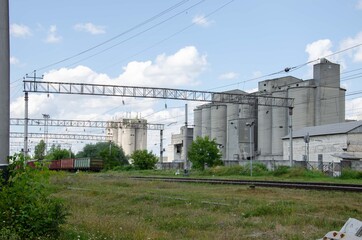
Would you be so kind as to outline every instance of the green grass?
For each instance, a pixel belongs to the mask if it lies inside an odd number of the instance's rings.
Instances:
[[[297,190],[291,189],[259,188],[251,189],[247,186],[228,186],[218,185],[174,183],[133,180],[128,178],[129,173],[110,173],[86,174],[58,174],[54,176],[52,182],[57,190],[55,197],[63,198],[71,213],[62,229],[61,239],[191,239],[315,239],[320,238],[329,231],[340,229],[348,218],[353,217],[359,219],[362,214],[362,194],[354,193]],[[136,172],[140,174],[151,174],[147,172]],[[168,174],[158,171],[159,175]]]
[[[189,177],[210,178],[221,178],[244,179],[262,180],[289,181],[325,182],[340,183],[345,183],[362,184],[362,171],[348,170],[344,170],[341,177],[331,177],[317,170],[307,170],[303,168],[282,166],[277,168],[273,171],[268,171],[264,165],[260,164],[254,164],[253,169],[253,176],[251,179],[249,165],[245,166],[233,166],[229,167],[221,166],[206,169],[203,171],[191,170]],[[181,175],[176,176],[175,174],[176,170],[140,170],[136,171],[121,171],[123,175],[132,176],[156,176],[179,177],[183,177],[181,170]]]

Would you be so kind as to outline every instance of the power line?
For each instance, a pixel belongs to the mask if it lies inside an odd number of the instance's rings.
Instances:
[[[223,88],[232,86],[237,85],[248,82],[253,81],[264,78],[284,73],[288,73],[296,70],[309,64],[321,60],[319,59],[330,57],[352,49],[355,48],[362,46],[362,43],[355,45],[350,47],[322,57],[318,58],[314,60],[309,61],[305,63],[301,64],[291,67],[287,67],[284,69],[273,73],[267,74],[262,76],[249,79],[235,83],[221,86],[209,89],[207,90],[211,90]]]
[[[188,2],[190,0],[183,0],[166,9],[146,20],[138,24],[109,39],[94,46],[84,50],[71,56],[58,61],[39,68],[37,69],[39,70],[43,70],[45,69],[64,62],[84,54],[95,49],[100,47],[112,41],[145,25],[151,22],[164,15]]]

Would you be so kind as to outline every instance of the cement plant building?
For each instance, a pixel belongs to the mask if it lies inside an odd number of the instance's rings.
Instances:
[[[289,149],[283,149],[283,140],[289,133],[289,108],[267,106],[233,104],[215,104],[211,103],[202,105],[194,109],[194,139],[198,136],[208,136],[216,141],[222,153],[224,161],[234,161],[250,159],[251,155],[256,160],[288,160],[290,152]],[[331,62],[326,59],[321,59],[319,63],[313,66],[313,79],[307,80],[300,79],[290,76],[262,81],[258,85],[258,92],[252,93],[247,93],[240,90],[228,91],[234,93],[289,98],[294,98],[294,105],[292,119],[292,124],[293,132],[308,127],[339,123],[345,123],[345,89],[341,88],[340,83],[340,65]],[[298,156],[294,156],[293,160],[303,160]]]
[[[117,145],[123,148],[125,155],[131,155],[134,151],[147,149],[147,120],[135,118],[133,119],[118,118],[108,123],[111,127],[107,128],[107,135],[111,137],[113,142]]]

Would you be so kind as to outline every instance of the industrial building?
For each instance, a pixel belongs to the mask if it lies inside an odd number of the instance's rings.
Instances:
[[[185,138],[185,126],[184,126],[180,128],[180,133],[176,134],[172,134],[171,138],[171,142],[169,150],[169,154],[168,159],[172,159],[175,162],[183,162],[185,158],[185,152],[183,149],[183,145]],[[193,133],[194,129],[192,128],[187,128],[187,134],[186,132],[187,140],[187,150],[191,144],[193,140]]]
[[[294,98],[294,109],[279,107],[258,105],[256,101],[249,104],[205,104],[194,109],[194,139],[198,136],[208,136],[217,142],[225,162],[232,161],[246,160],[252,158],[256,160],[288,160],[290,148],[285,141],[284,146],[282,138],[288,135],[291,127],[295,131],[306,127],[345,122],[345,89],[340,87],[340,65],[331,62],[326,59],[321,59],[319,63],[313,66],[313,79],[303,80],[290,76],[262,81],[258,83],[258,91],[253,93],[247,93],[240,90],[233,90],[228,93],[248,94],[258,96],[263,96],[287,98]]]
[[[147,120],[135,118],[133,119],[117,118],[112,121],[110,125],[114,126],[116,123],[116,127],[108,128],[107,131],[107,135],[112,137],[112,141],[119,146],[123,148],[125,155],[131,155],[134,151],[139,150],[143,150],[147,149]]]
[[[310,127],[306,127],[298,130],[293,133],[293,142],[294,160],[306,161],[314,165],[315,168],[320,168],[327,163],[344,161],[352,166],[349,167],[359,168],[362,166],[362,162],[358,160],[362,159],[362,121],[350,121],[352,122],[339,123]],[[283,137],[284,159],[288,156],[289,137]],[[314,161],[310,161],[311,158]]]

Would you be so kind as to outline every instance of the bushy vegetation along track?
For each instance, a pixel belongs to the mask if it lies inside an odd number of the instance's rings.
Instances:
[[[222,179],[216,179],[194,178],[161,177],[141,176],[133,176],[132,179],[147,180],[154,180],[170,182],[177,182],[196,183],[219,184],[243,185],[256,186],[267,187],[290,188],[302,189],[317,190],[324,190],[343,191],[358,192],[362,192],[362,185],[354,184],[341,184],[331,183],[309,182],[298,182],[276,181],[250,180]]]

